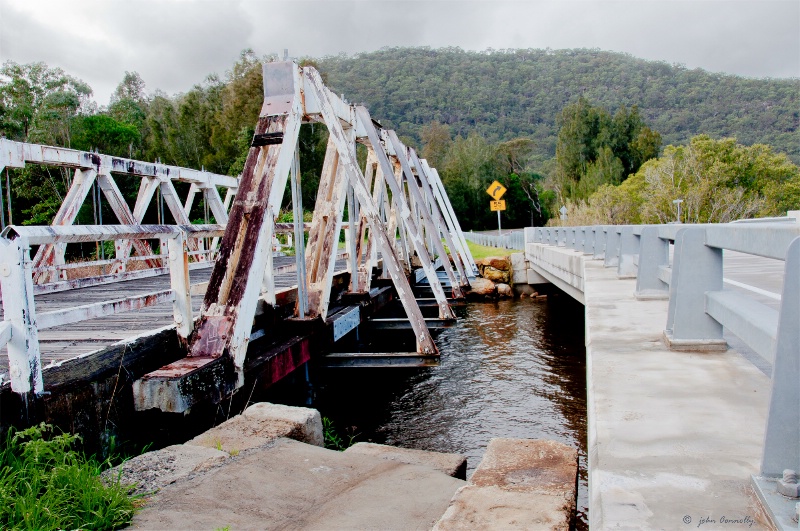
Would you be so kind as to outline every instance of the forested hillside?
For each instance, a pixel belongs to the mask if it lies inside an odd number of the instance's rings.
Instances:
[[[800,170],[780,153],[800,162],[800,80],[748,79],[637,59],[623,54],[586,50],[520,50],[468,52],[458,49],[395,48],[365,54],[301,60],[320,69],[328,85],[350,101],[367,105],[373,117],[395,130],[438,169],[464,229],[490,228],[497,222],[484,189],[495,179],[508,187],[503,226],[516,227],[545,224],[563,204],[571,210],[570,219],[600,219],[610,223],[664,216],[665,212],[633,213],[628,207],[654,198],[694,194],[700,219],[773,214],[800,207]],[[210,74],[182,94],[167,95],[134,72],[126,72],[107,106],[97,106],[90,85],[57,68],[42,63],[18,64],[9,60],[0,67],[0,134],[15,140],[63,146],[235,175],[241,172],[263,101],[261,60],[252,50],[245,50],[227,72]],[[30,165],[5,175],[10,188],[5,207],[7,218],[17,223],[50,224],[71,183],[71,172]],[[305,207],[313,209],[328,133],[319,123],[302,126],[299,145]],[[654,185],[659,170],[687,159],[677,175],[700,173],[703,182],[670,187]],[[720,214],[719,204],[746,199],[748,209]],[[131,203],[136,198],[137,180],[123,180],[122,191]],[[85,207],[78,218],[82,223],[93,220],[92,208]],[[204,219],[203,205],[198,202],[190,217]],[[636,186],[645,181],[655,187],[644,194]],[[145,220],[158,219],[154,209]]]
[[[420,126],[435,120],[449,125],[452,132],[464,136],[475,130],[491,141],[509,140],[526,135],[536,142],[534,154],[545,160],[556,153],[556,116],[568,104],[576,101],[582,95],[594,104],[613,110],[623,105],[637,105],[645,122],[662,136],[664,145],[685,143],[694,135],[707,134],[715,138],[734,137],[742,144],[764,143],[800,162],[800,80],[750,79],[639,59],[623,54],[582,49],[570,50],[509,50],[470,52],[459,49],[394,48],[353,56],[327,57],[317,61],[331,87],[352,101],[366,104],[373,115],[408,137],[419,139]]]

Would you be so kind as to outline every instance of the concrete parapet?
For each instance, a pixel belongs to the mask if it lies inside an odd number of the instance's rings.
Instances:
[[[437,452],[404,448],[372,443],[360,442],[346,449],[345,453],[350,454],[370,456],[392,461],[427,467],[444,473],[452,477],[465,480],[466,476],[467,457],[459,454]]]
[[[317,446],[323,446],[324,442],[320,413],[314,409],[273,404],[264,402],[255,404],[249,407],[242,413],[190,440],[185,444],[190,445],[221,449],[227,452],[240,451],[261,446],[281,437],[292,439]]]
[[[433,529],[442,531],[469,529],[568,529],[575,509],[577,466],[577,451],[563,444],[548,440],[514,439],[492,439],[478,468],[466,486],[457,491],[447,510]]]

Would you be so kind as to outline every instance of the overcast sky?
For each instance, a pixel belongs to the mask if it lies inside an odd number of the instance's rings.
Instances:
[[[609,1],[605,0],[518,1],[378,0],[343,1],[269,0],[0,0],[0,59],[24,63],[42,60],[90,83],[98,103],[104,106],[126,70],[140,72],[149,93],[158,88],[171,94],[187,90],[211,73],[224,74],[243,48],[252,47],[258,55],[277,53],[288,47],[291,57],[315,56],[372,51],[387,46],[457,46],[467,50],[514,48],[597,48],[709,70],[755,77],[800,77],[800,0],[696,0],[690,1],[668,0]]]

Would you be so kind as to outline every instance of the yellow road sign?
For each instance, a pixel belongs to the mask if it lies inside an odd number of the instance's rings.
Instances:
[[[495,201],[499,200],[503,196],[507,189],[503,185],[497,181],[494,181],[489,187],[486,191]]]
[[[490,207],[491,211],[504,211],[506,208],[506,204],[505,200],[498,200],[494,201],[490,201]]]

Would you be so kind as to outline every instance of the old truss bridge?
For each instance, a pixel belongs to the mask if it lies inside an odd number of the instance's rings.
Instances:
[[[430,330],[456,320],[453,308],[477,271],[437,171],[372,118],[363,106],[352,105],[333,94],[312,67],[300,67],[294,61],[264,64],[264,101],[243,173],[237,178],[196,170],[0,139],[0,169],[24,167],[28,162],[74,169],[72,184],[51,226],[7,226],[0,239],[0,287],[2,288],[3,321],[0,323],[0,344],[7,350],[8,372],[3,376],[3,395],[16,398],[17,409],[26,410],[22,418],[61,419],[74,428],[125,417],[126,410],[186,412],[198,403],[218,402],[246,385],[270,386],[310,360],[312,352],[323,352],[362,323],[376,329],[411,329],[413,342],[404,352],[337,352],[326,355],[325,364],[426,366],[439,359]],[[310,122],[324,123],[330,133],[312,223],[303,223],[298,147],[299,125]],[[114,242],[113,256],[91,262],[65,262],[67,244]],[[82,204],[104,198],[120,224],[74,225]],[[188,219],[196,195],[200,193],[216,224],[194,225]],[[124,199],[116,179],[140,179],[139,194],[132,209]],[[293,234],[295,257],[274,256],[276,234]],[[285,190],[290,182],[294,223],[276,223]],[[148,207],[156,200],[161,225],[142,225]],[[358,142],[367,148],[366,167],[359,165],[355,151]],[[179,197],[175,182],[189,183],[188,196]],[[14,399],[4,401],[6,422]],[[341,231],[345,232],[345,250],[338,249]],[[390,317],[374,318],[383,309],[391,310]]]

